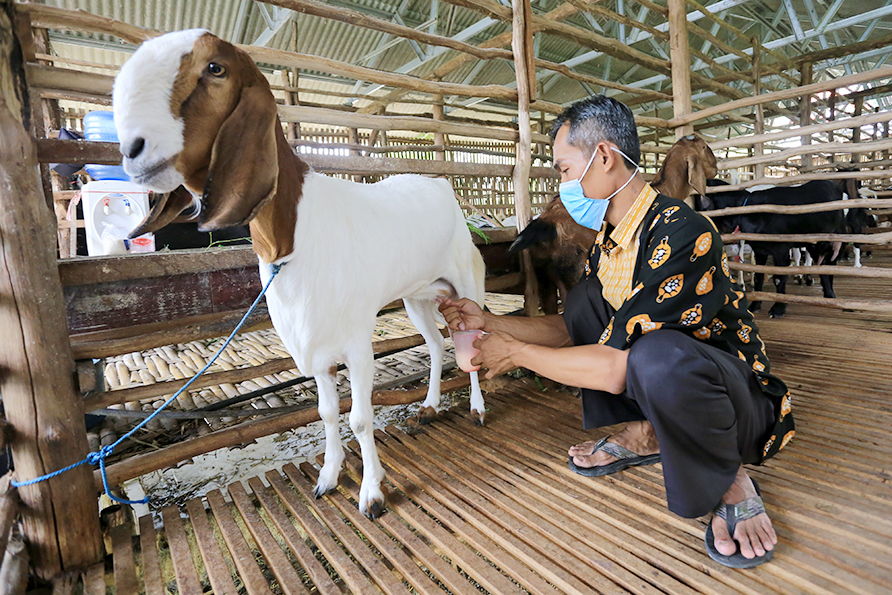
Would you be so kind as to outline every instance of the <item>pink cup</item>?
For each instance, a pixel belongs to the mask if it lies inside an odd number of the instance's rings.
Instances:
[[[471,372],[479,370],[481,366],[472,364],[471,360],[479,354],[481,351],[473,346],[474,341],[487,334],[483,330],[475,329],[476,330],[458,331],[452,331],[452,337],[454,342],[456,362],[461,369],[466,372]]]

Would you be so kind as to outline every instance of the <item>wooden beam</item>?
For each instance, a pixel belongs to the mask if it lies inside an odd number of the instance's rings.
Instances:
[[[741,215],[756,213],[797,214],[823,212],[853,208],[883,208],[892,205],[892,200],[886,199],[851,199],[849,200],[831,201],[827,202],[803,205],[779,205],[773,204],[751,205],[736,207],[731,207],[709,211],[703,211],[704,215],[714,218],[722,216]]]
[[[800,99],[800,127],[805,128],[811,124],[811,94],[803,94]],[[805,62],[800,65],[801,73],[801,77],[800,86],[804,87],[812,84],[813,80],[813,62]],[[801,145],[810,145],[812,141],[812,134],[806,134],[801,136]],[[801,165],[806,168],[811,166],[811,154],[806,154],[803,158]]]
[[[762,164],[784,164],[792,157],[797,155],[810,156],[823,153],[850,152],[855,150],[853,143],[843,142],[827,143],[815,145],[804,145],[761,156],[718,161],[718,170],[734,169]],[[859,144],[858,151],[887,150],[892,149],[892,140],[886,139]]]
[[[857,310],[871,312],[892,313],[892,303],[886,301],[872,300],[855,300],[831,298],[762,292],[746,292],[748,301],[768,301],[808,305],[847,310]]]
[[[761,94],[761,45],[757,36],[752,38],[752,42],[753,56],[752,60],[753,68],[753,95],[757,97]],[[764,126],[765,124],[763,106],[758,104],[754,106],[755,112],[754,134],[764,134]],[[764,176],[765,172],[765,168],[763,164],[757,163],[754,169],[754,174],[756,178],[760,178]],[[764,152],[762,143],[757,143],[753,145],[755,158],[759,158],[763,156]]]
[[[765,94],[758,97],[748,97],[712,107],[683,117],[675,118],[669,121],[670,127],[676,127],[701,120],[711,116],[725,113],[745,107],[799,97],[803,95],[822,92],[892,76],[892,66],[883,66],[883,67],[865,72],[854,74],[823,82]]]
[[[739,263],[729,259],[728,264],[730,269],[748,272],[755,272],[774,275],[795,275],[800,274],[846,276],[865,278],[881,278],[892,279],[892,269],[876,267],[823,266],[794,266],[786,267],[755,265],[744,263]]]
[[[824,172],[812,174],[802,174],[782,178],[764,177],[733,185],[710,187],[706,189],[708,194],[739,190],[762,184],[771,184],[781,186],[802,184],[809,181],[816,180],[874,179],[883,179],[892,177],[892,170],[872,171],[830,172]]]
[[[730,147],[748,146],[760,142],[765,143],[797,136],[809,136],[814,133],[823,132],[840,128],[848,128],[882,122],[889,122],[892,118],[892,112],[886,111],[865,115],[858,118],[848,118],[831,122],[791,128],[778,132],[768,133],[761,135],[740,136],[720,141],[715,141],[708,143],[713,150],[717,150]]]
[[[0,201],[4,205],[0,212],[0,295],[4,295],[4,306],[0,311],[0,324],[5,344],[0,353],[0,385],[6,417],[15,430],[11,446],[17,480],[26,481],[63,468],[84,459],[88,452],[83,406],[74,388],[74,361],[69,348],[62,295],[56,263],[56,220],[39,190],[41,186],[35,146],[25,126],[31,126],[22,52],[13,23],[16,14],[13,1],[0,0]],[[83,465],[55,478],[18,489],[24,505],[22,509],[24,535],[36,573],[46,581],[63,571],[90,566],[103,558],[101,532],[89,467]]]
[[[670,45],[670,54],[672,65],[671,71],[673,94],[673,106],[674,120],[678,120],[688,116],[692,112],[691,97],[691,73],[685,5],[685,0],[668,0]],[[675,127],[676,139],[693,133],[693,128],[688,122]]]
[[[843,46],[839,46],[807,53],[796,56],[792,60],[798,64],[816,63],[852,55],[875,49],[882,48],[892,45],[892,34],[876,39],[858,42]]]
[[[832,242],[846,242],[862,244],[879,245],[892,243],[892,232],[884,232],[886,233],[868,234],[765,234],[750,233],[722,234],[723,243],[733,243],[741,240],[753,242],[778,242],[798,244],[803,243]]]
[[[542,31],[568,39],[582,46],[591,48],[624,61],[633,63],[663,74],[670,74],[670,69],[667,62],[633,49],[618,41],[568,24],[555,21],[539,15],[532,15],[532,23],[541,27]],[[492,0],[445,0],[451,4],[478,11],[492,18],[507,22],[512,21],[512,13],[511,9]]]

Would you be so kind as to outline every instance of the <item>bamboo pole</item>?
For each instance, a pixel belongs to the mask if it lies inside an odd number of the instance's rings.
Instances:
[[[755,135],[736,137],[726,140],[716,141],[708,143],[711,149],[716,150],[725,148],[747,146],[759,142],[769,142],[797,136],[810,137],[811,134],[843,127],[843,128],[866,125],[881,122],[887,122],[892,120],[892,112],[884,111],[862,116],[858,118],[848,118],[831,122],[797,127],[778,132],[769,133],[761,135]],[[804,140],[803,144],[807,144]]]
[[[519,137],[517,145],[517,155],[513,173],[514,201],[517,230],[519,234],[532,220],[532,207],[530,195],[530,176],[532,164],[532,127],[530,115],[530,103],[534,96],[535,90],[530,84],[531,76],[535,79],[532,52],[533,44],[531,22],[531,0],[512,0],[512,45],[518,93],[518,123]],[[524,308],[528,317],[537,314],[539,309],[539,292],[530,256],[524,251],[521,260],[525,277]]]
[[[808,156],[823,153],[852,151],[856,148],[853,143],[845,142],[825,143],[815,145],[804,145],[757,157],[750,157],[728,160],[718,160],[717,164],[719,171],[739,168],[757,164],[783,164],[791,157],[799,155]],[[861,151],[878,151],[892,149],[892,140],[886,139],[872,142],[860,143],[857,148]],[[800,171],[806,168],[802,167]]]
[[[320,419],[317,409],[309,409],[243,423],[236,426],[175,444],[160,450],[132,457],[107,467],[109,484],[118,484],[156,470],[165,468],[187,459],[219,449],[253,441],[261,437],[305,426]],[[397,405],[413,403],[424,399],[427,394],[427,387],[407,391],[395,390],[373,392],[372,405]],[[454,379],[445,381],[440,385],[443,392],[455,391],[467,387],[470,383],[470,377],[464,374]],[[352,407],[352,399],[346,398],[340,401],[340,413],[346,413]],[[101,489],[102,481],[98,469],[94,474],[95,490]]]
[[[751,205],[721,209],[701,212],[711,218],[723,216],[740,215],[756,213],[799,214],[831,211],[852,208],[870,208],[885,207],[892,204],[892,200],[886,199],[851,199],[803,205],[781,205],[773,204]]]
[[[13,26],[14,5],[10,0],[0,0],[0,201],[4,206],[0,211],[0,295],[4,295],[4,306],[0,311],[0,326],[5,342],[0,354],[0,386],[7,418],[16,431],[11,447],[16,466],[16,477],[21,481],[50,473],[83,459],[88,453],[83,407],[76,395],[73,381],[74,364],[68,341],[65,312],[55,255],[56,220],[38,191],[40,187],[36,151],[25,126],[30,125],[21,50]],[[101,536],[88,468],[81,466],[60,477],[19,489],[23,504],[23,526],[37,574],[46,580],[63,570],[86,566],[101,560]]]
[[[887,244],[892,242],[892,231],[874,234],[768,234],[746,233],[722,234],[723,243],[733,243],[743,240],[753,242],[777,242],[797,244],[824,242],[848,242],[862,244]]]
[[[761,85],[761,46],[758,35],[751,39],[753,52],[753,95],[758,96],[762,93]],[[757,135],[764,134],[764,113],[762,104],[754,105],[755,113],[754,133]],[[755,158],[761,158],[764,154],[764,146],[761,142],[753,145]],[[757,163],[754,169],[754,177],[759,178],[764,177],[765,172],[765,168],[763,164]]]
[[[857,310],[869,312],[892,313],[892,302],[884,301],[854,300],[835,298],[830,298],[761,292],[747,292],[746,296],[749,301],[768,301],[807,305],[848,310]]]
[[[669,12],[668,20],[670,39],[670,54],[672,66],[671,71],[673,95],[673,121],[679,121],[689,116],[692,111],[690,58],[686,22],[685,0],[668,0],[667,4]],[[674,126],[676,139],[693,133],[694,129],[688,122]]]
[[[733,185],[711,187],[707,188],[707,194],[735,191],[763,184],[771,184],[777,186],[796,185],[815,180],[874,179],[883,179],[892,177],[892,170],[875,170],[871,171],[825,172],[810,174],[802,174],[780,178],[764,177]]]
[[[738,109],[746,107],[800,97],[804,95],[817,93],[856,84],[863,83],[892,76],[892,66],[884,66],[879,68],[838,78],[832,80],[764,94],[757,97],[747,97],[705,109],[685,116],[673,118],[669,122],[669,127],[676,127],[695,122],[714,115],[723,114]]]
[[[434,121],[443,121],[445,116],[444,112],[443,99],[444,99],[442,95],[435,95],[433,98],[433,102],[431,105]],[[435,146],[445,147],[447,142],[445,134],[441,132],[435,132],[434,137],[434,142]],[[437,161],[446,161],[446,153],[445,149],[435,151],[434,158]]]
[[[738,271],[762,273],[774,275],[788,275],[803,274],[824,275],[845,276],[867,278],[885,278],[892,279],[892,269],[887,268],[873,267],[823,266],[794,266],[784,267],[739,263],[729,259],[729,268]]]
[[[854,98],[854,107],[853,118],[862,115],[864,100],[864,96],[862,95]],[[861,143],[861,130],[860,125],[852,128],[852,144]],[[862,154],[853,152],[851,158],[852,163],[860,163]]]

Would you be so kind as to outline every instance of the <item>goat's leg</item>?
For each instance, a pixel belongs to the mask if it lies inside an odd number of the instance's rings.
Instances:
[[[325,436],[325,450],[324,463],[317,480],[314,495],[318,498],[337,487],[339,474],[345,457],[339,431],[339,397],[337,392],[334,373],[315,376],[318,395],[318,411],[324,424]]]
[[[381,515],[385,509],[385,497],[381,486],[385,473],[380,461],[374,440],[373,409],[371,400],[374,372],[374,358],[370,341],[367,348],[360,348],[354,353],[347,355],[347,365],[349,369],[352,395],[352,404],[349,421],[351,429],[360,446],[363,465],[363,476],[360,489],[359,508],[362,513],[373,519]]]
[[[435,303],[427,300],[404,298],[404,302],[408,316],[424,339],[430,351],[431,363],[431,372],[427,395],[418,413],[418,423],[425,424],[434,421],[441,398],[440,388],[442,371],[442,364],[445,351],[445,342],[436,324],[435,311]]]
[[[793,266],[798,268],[801,264],[802,257],[801,250],[796,247],[790,249],[791,257],[792,262]],[[797,285],[802,285],[804,276],[800,273],[794,274],[794,279]]]
[[[853,244],[854,260],[854,268],[858,268],[862,267],[861,258],[861,249],[857,244]]]
[[[761,272],[755,272],[753,278],[754,291],[760,292],[763,289],[765,273]],[[756,264],[762,266],[767,264],[768,255],[763,252],[754,250],[754,256]],[[761,310],[761,301],[753,301],[750,305],[750,312],[757,312]]]
[[[786,308],[786,304],[782,302],[775,302],[769,311],[769,317],[774,318],[782,318],[785,314]],[[790,263],[789,251],[778,251],[775,255],[775,266],[782,267],[788,267]],[[773,281],[775,285],[777,294],[785,294],[787,275],[773,275]]]
[[[813,265],[814,261],[810,252],[806,249],[804,264],[804,266],[809,267]],[[813,278],[811,274],[805,274],[804,277],[806,286],[813,286]]]

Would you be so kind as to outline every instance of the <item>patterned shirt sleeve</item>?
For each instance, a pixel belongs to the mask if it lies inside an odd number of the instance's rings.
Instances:
[[[713,276],[722,275],[724,251],[720,236],[707,219],[691,211],[673,205],[659,213],[648,230],[643,231],[641,241],[647,243],[642,252],[635,286],[602,335],[599,342],[620,349],[626,349],[640,336],[658,329],[673,329],[692,334],[715,318],[725,303],[725,293],[713,287]]]

